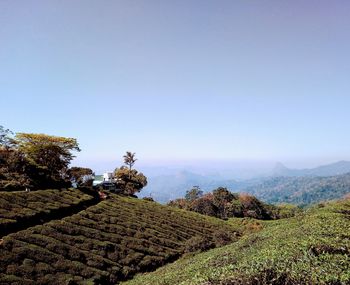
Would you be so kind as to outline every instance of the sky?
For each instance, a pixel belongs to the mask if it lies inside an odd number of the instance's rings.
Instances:
[[[234,1],[182,0],[115,1],[67,0],[35,1],[1,0],[0,5],[0,124],[16,132],[44,133],[77,138],[82,150],[73,163],[102,170],[105,166],[119,163],[126,150],[136,152],[140,165],[203,164],[218,161],[285,162],[289,166],[314,166],[339,160],[350,160],[349,108],[350,104],[350,1],[296,0],[283,1],[241,0]]]

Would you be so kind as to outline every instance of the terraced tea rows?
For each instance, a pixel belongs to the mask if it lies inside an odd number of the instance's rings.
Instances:
[[[88,195],[77,189],[69,189],[67,190],[44,190],[29,192],[11,192],[13,193],[0,192],[0,237],[19,230],[53,219],[61,218],[67,215],[81,211],[85,207],[97,203],[92,195]]]
[[[276,285],[298,284],[313,285],[350,285],[350,200],[336,203],[331,203],[310,209],[305,213],[292,218],[275,221],[258,221],[265,226],[261,231],[244,237],[237,242],[225,247],[215,249],[188,258],[184,258],[163,267],[152,273],[137,276],[132,280],[122,283],[126,285],[171,285],[175,284],[186,285],[259,285],[265,285],[269,284]]]
[[[234,238],[237,234],[234,227],[223,221],[193,213],[171,208],[147,201],[111,195],[111,198],[70,217],[65,218],[59,221],[54,221],[6,236],[3,243],[0,247],[0,284],[78,284],[90,281],[97,284],[113,284],[131,277],[136,273],[151,270],[177,258],[183,253],[188,245],[202,246],[203,241],[210,244],[219,243],[218,237],[223,233],[229,234]]]

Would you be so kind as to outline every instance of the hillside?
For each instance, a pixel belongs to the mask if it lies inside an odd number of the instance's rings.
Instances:
[[[267,179],[263,183],[249,187],[242,191],[252,194],[266,202],[271,203],[290,203],[300,205],[306,205],[323,201],[342,198],[346,194],[350,192],[350,172],[349,174],[327,177],[278,177]]]
[[[348,161],[341,161],[334,163],[320,166],[315,168],[305,169],[292,169],[288,168],[281,163],[277,163],[273,171],[273,176],[292,176],[290,177],[297,176],[299,177],[304,176],[333,176],[345,174],[350,172],[350,162]]]
[[[5,236],[0,246],[0,284],[88,284],[114,284],[121,280],[131,278],[135,273],[152,270],[178,258],[185,252],[200,249],[208,249],[237,239],[240,234],[238,227],[221,220],[186,211],[163,206],[153,202],[118,196],[112,194],[109,199],[76,214],[60,220],[56,220]]]
[[[305,177],[309,178],[316,177],[326,177],[344,175],[350,172],[350,162],[346,161],[340,161],[335,163],[319,166],[315,168],[305,169],[290,169],[281,163],[277,163],[274,169],[270,169],[255,173],[253,168],[247,170],[252,176],[248,178],[243,178],[231,168],[232,172],[223,176],[219,175],[209,175],[207,174],[201,175],[194,172],[185,170],[176,172],[156,175],[157,172],[153,171],[150,177],[148,186],[140,193],[140,197],[151,196],[159,202],[166,203],[177,198],[183,197],[187,191],[194,186],[199,186],[205,192],[209,192],[218,187],[225,187],[234,192],[246,192],[245,188],[252,188],[263,183],[265,181],[269,181],[275,178],[286,177]],[[158,173],[162,173],[162,169],[157,169]],[[335,196],[336,199],[342,196]]]
[[[185,257],[152,273],[137,276],[134,280],[122,284],[129,285],[170,285],[174,284],[189,285],[205,285],[272,284],[278,285],[291,284],[350,284],[350,231],[350,200],[327,204],[326,207],[316,207],[293,218],[276,221],[259,222],[262,230],[254,234],[248,235],[237,242],[222,248],[214,249],[205,253]],[[237,218],[231,222],[237,224]]]
[[[93,195],[90,195],[76,189],[69,189],[67,190],[42,190],[30,192],[0,192],[0,237],[9,233],[35,225],[53,219],[57,219],[80,211],[87,207],[97,203]]]

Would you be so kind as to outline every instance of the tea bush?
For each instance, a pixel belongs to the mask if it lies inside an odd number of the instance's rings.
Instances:
[[[0,236],[2,236],[37,224],[41,224],[45,220],[57,219],[81,210],[87,206],[97,203],[92,195],[88,195],[81,191],[76,189],[69,189],[65,190],[43,190],[28,192],[15,192],[11,193],[7,192],[0,192]]]
[[[80,284],[89,281],[98,284],[113,284],[132,277],[135,273],[150,271],[180,257],[186,250],[186,244],[191,243],[192,248],[208,249],[203,240],[213,248],[218,241],[217,233],[223,231],[231,236],[236,237],[240,235],[238,228],[227,222],[195,213],[160,205],[156,203],[138,199],[119,196],[111,194],[109,199],[76,214],[60,220],[56,220],[5,236],[4,241],[0,248],[0,284],[15,284],[19,280],[24,280],[29,284]]]
[[[346,285],[350,284],[350,199],[338,202],[326,203],[321,208],[316,206],[291,218],[272,221],[257,221],[246,219],[233,219],[229,222],[237,226],[241,225],[248,234],[235,243],[191,256],[187,256],[152,273],[137,276],[132,280],[122,284],[129,285],[170,285],[174,284],[185,285],[278,285],[300,284],[311,285]]]

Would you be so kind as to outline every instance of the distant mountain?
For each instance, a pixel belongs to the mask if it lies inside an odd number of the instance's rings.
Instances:
[[[266,202],[271,203],[291,203],[301,205],[306,205],[328,200],[338,199],[343,197],[345,194],[350,193],[350,173],[346,174],[326,177],[311,176],[297,177],[274,177],[267,179],[260,184],[248,187],[243,191],[254,195]]]
[[[159,202],[166,203],[174,199],[182,197],[186,194],[186,191],[191,189],[194,186],[199,186],[204,192],[208,192],[220,187],[226,187],[234,192],[238,192],[238,190],[256,184],[262,180],[249,180],[241,182],[233,180],[227,180],[223,179],[218,176],[202,175],[184,170],[174,174],[157,176],[148,178],[148,186],[142,190],[139,196],[142,197],[151,196]]]
[[[190,190],[194,186],[198,186],[205,192],[209,192],[219,187],[226,187],[233,192],[250,192],[270,203],[289,202],[299,204],[307,204],[330,198],[340,198],[347,189],[339,189],[339,184],[334,186],[336,190],[334,194],[328,193],[332,186],[327,184],[328,189],[323,189],[324,193],[320,195],[316,193],[319,186],[327,180],[330,183],[337,182],[338,178],[326,179],[328,177],[342,175],[350,172],[350,162],[346,161],[339,161],[339,162],[310,169],[290,169],[281,163],[277,163],[275,167],[272,171],[267,171],[265,176],[259,176],[254,179],[240,181],[223,177],[220,173],[216,174],[208,174],[202,175],[191,171],[181,170],[166,169],[158,175],[156,175],[158,169],[150,175],[145,170],[145,173],[148,178],[148,186],[139,193],[139,197],[151,196],[159,202],[164,203],[177,198],[184,196],[187,190]],[[316,191],[311,197],[306,194],[301,198],[297,195],[289,198],[295,192],[311,192]],[[231,177],[238,177],[233,175]]]
[[[290,169],[285,166],[281,163],[277,163],[274,169],[273,170],[273,176],[287,176],[291,177],[296,176],[296,177],[307,176],[332,176],[345,174],[350,172],[350,162],[348,161],[341,161],[334,163],[317,167],[318,168],[306,169]]]

